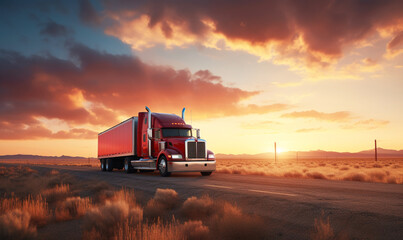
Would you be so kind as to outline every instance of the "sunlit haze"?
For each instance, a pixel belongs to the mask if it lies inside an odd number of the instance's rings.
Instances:
[[[186,107],[185,118],[187,123],[201,130],[201,136],[213,152],[231,154],[273,152],[276,141],[278,154],[288,151],[324,150],[346,152],[355,152],[372,148],[376,138],[380,148],[403,149],[403,1],[280,1],[258,1],[253,4],[246,1],[159,1],[84,1],[1,1],[0,6],[0,98],[0,155],[13,154],[62,155],[97,157],[97,133],[145,110],[146,105],[154,112],[181,114],[182,107]]]

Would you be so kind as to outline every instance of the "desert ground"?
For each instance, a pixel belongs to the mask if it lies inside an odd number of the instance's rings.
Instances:
[[[321,167],[319,162],[301,162],[308,171],[299,170],[301,175],[289,175],[285,173],[301,168],[290,169],[288,163],[273,165],[263,165],[265,170],[276,169],[275,174],[249,171],[244,167],[236,165],[234,161],[219,165],[218,171],[209,177],[201,177],[198,173],[175,174],[169,178],[162,178],[156,173],[141,173],[127,174],[121,171],[105,172],[99,171],[97,162],[81,164],[67,163],[56,165],[41,163],[30,165],[19,163],[0,163],[0,239],[221,239],[403,239],[403,227],[403,187],[401,183],[401,165],[399,161],[388,160],[376,167],[373,162],[358,160],[347,165],[343,162],[337,163],[337,169],[332,163]],[[333,178],[327,173],[320,172],[324,167],[335,168],[334,173],[353,170],[362,174],[382,170],[384,177],[348,179],[344,178]],[[307,173],[319,172],[325,177],[314,177]],[[392,182],[386,177],[395,177]]]
[[[306,178],[353,181],[372,182],[399,184],[403,184],[403,158],[381,158],[376,161],[372,158],[330,158],[326,159],[314,158],[309,158],[305,159],[280,159],[276,162],[272,159],[217,159],[217,172],[230,174],[249,175],[272,176],[291,178]],[[98,159],[91,158],[85,159],[70,159],[44,160],[40,159],[28,160],[16,159],[0,160],[0,163],[8,163],[37,165],[54,165],[77,166],[89,166],[99,168],[100,163]]]

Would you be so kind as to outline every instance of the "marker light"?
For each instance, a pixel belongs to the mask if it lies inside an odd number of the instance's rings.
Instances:
[[[183,158],[181,154],[172,154],[172,159],[182,159]]]

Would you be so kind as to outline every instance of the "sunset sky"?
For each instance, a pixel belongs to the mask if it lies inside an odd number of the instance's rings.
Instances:
[[[292,150],[305,151],[316,149],[353,152],[372,148],[374,138],[382,148],[403,149],[403,0],[357,1],[302,1],[298,0],[256,1],[219,0],[209,1],[170,0],[138,1],[125,0],[77,1],[4,1],[0,2],[0,155],[11,154],[67,155],[95,157],[97,150],[97,133],[143,111],[146,105],[153,111],[180,114],[182,108],[186,107],[186,121],[201,130],[202,138],[207,140],[208,148],[216,153],[249,154],[273,151],[274,141],[282,151]]]

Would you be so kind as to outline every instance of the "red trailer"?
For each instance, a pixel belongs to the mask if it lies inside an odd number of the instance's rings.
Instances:
[[[158,170],[162,176],[168,176],[173,172],[200,172],[204,176],[210,175],[216,168],[216,163],[214,153],[206,148],[207,142],[200,138],[200,131],[196,129],[196,136],[192,136],[192,127],[184,122],[184,115],[185,107],[182,111],[182,118],[173,114],[155,113],[151,113],[150,109],[146,106],[147,112],[139,112],[137,117],[133,117],[105,131],[98,134],[98,157],[100,161],[102,171],[111,171],[115,168],[120,169],[124,168],[127,173],[139,170]]]

